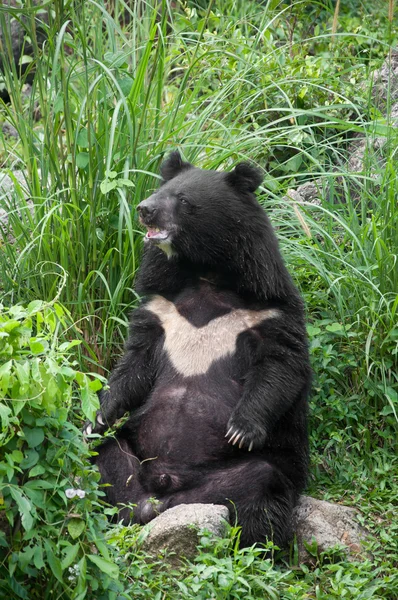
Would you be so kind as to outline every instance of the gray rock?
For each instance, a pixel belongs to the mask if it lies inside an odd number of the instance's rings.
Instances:
[[[28,195],[28,187],[26,181],[26,175],[25,171],[21,170],[16,170],[12,171],[12,176],[10,176],[9,172],[0,170],[0,199],[11,198],[14,188],[15,184],[14,179],[20,185],[24,192],[26,198]]]
[[[144,527],[143,532],[145,539],[143,543],[143,550],[154,556],[166,552],[175,554],[167,558],[171,564],[178,564],[181,557],[192,558],[196,555],[200,531],[207,530],[217,536],[222,537],[226,531],[226,524],[229,518],[228,508],[220,505],[199,504],[183,504],[167,510]]]
[[[315,499],[307,496],[302,496],[294,512],[293,518],[298,547],[300,563],[315,563],[317,558],[306,549],[305,544],[312,545],[316,542],[317,553],[323,552],[338,545],[347,555],[348,560],[357,560],[366,555],[361,544],[367,535],[366,531],[356,520],[357,511],[353,508]],[[217,536],[225,535],[228,518],[228,509],[224,506],[209,504],[182,504],[164,512],[143,528],[143,549],[153,556],[166,553],[169,563],[177,566],[182,556],[191,560],[196,555],[200,531],[205,529]]]
[[[380,111],[395,127],[398,126],[398,48],[394,48],[390,53],[380,68],[373,73],[373,84],[372,93],[375,104]],[[348,162],[348,169],[353,172],[363,172],[366,160],[382,166],[383,162],[380,152],[386,142],[386,138],[377,136],[367,138],[359,136],[351,145],[349,150],[350,158]]]
[[[312,238],[312,233],[309,224],[308,224],[304,214],[298,208],[297,204],[308,203],[318,206],[322,206],[322,199],[327,193],[327,189],[325,189],[325,184],[320,178],[312,182],[307,182],[301,185],[296,189],[288,189],[286,194],[283,198],[284,201],[289,201],[292,203],[293,209],[307,237]],[[315,213],[314,218],[319,220],[319,216]]]
[[[2,128],[3,135],[10,137],[18,138],[19,136],[18,132],[14,126],[7,122],[3,123]]]
[[[393,104],[398,102],[398,48],[393,48],[381,67],[373,73],[373,87],[372,91],[375,102],[379,109],[384,113],[387,105],[388,93],[390,96],[390,102]]]
[[[392,50],[381,67],[373,73],[373,85],[372,92],[375,104],[380,111],[394,126],[398,128],[398,48]],[[366,167],[366,163],[382,168],[384,164],[382,149],[386,142],[386,137],[357,135],[350,145],[348,153],[349,157],[346,168],[349,173],[363,173]],[[306,202],[317,205],[321,204],[320,198],[329,196],[328,181],[321,178],[312,182],[308,182],[295,189],[289,189],[284,199],[289,199],[296,203]],[[358,198],[361,193],[354,177],[345,178],[340,176],[335,179],[334,196],[344,202],[346,192],[343,180],[349,187],[352,200]],[[377,178],[376,171],[372,176],[372,169],[369,176]],[[387,99],[388,93],[390,99],[388,104]]]
[[[306,202],[314,204],[319,206],[321,203],[321,199],[324,194],[324,185],[321,179],[319,179],[312,182],[307,182],[301,185],[295,189],[288,189],[286,197],[299,203]]]
[[[300,563],[309,563],[316,562],[316,558],[305,548],[305,543],[310,545],[316,540],[318,554],[332,547],[338,545],[343,548],[349,560],[356,560],[365,554],[361,543],[367,536],[366,530],[357,522],[356,517],[357,512],[354,508],[319,500],[306,496],[302,496],[294,512],[294,519]]]
[[[25,172],[21,170],[16,170],[12,172],[13,178],[6,172],[0,170],[0,244],[2,238],[5,241],[12,243],[14,238],[9,221],[9,216],[12,211],[17,211],[19,215],[21,215],[22,207],[16,206],[14,192],[15,183],[13,177],[20,186],[26,199],[26,204],[29,210],[33,212],[33,204],[32,200],[28,199],[29,192],[25,177]]]
[[[7,40],[10,41],[13,57],[17,70],[18,77],[23,75],[29,66],[29,62],[23,64],[23,56],[33,57],[34,53],[34,49],[24,26],[24,24],[29,23],[29,19],[24,12],[20,12],[24,7],[16,0],[4,0],[2,4],[5,28],[0,27],[0,39],[3,48],[7,48]],[[43,23],[48,23],[48,17],[47,10],[39,8],[41,0],[32,0],[32,6],[37,6],[38,10],[34,11],[37,43],[41,46],[46,37],[45,30]],[[5,87],[5,83],[3,80],[0,84],[0,97],[6,100],[8,95]],[[34,71],[30,69],[29,74],[26,79],[31,82],[33,79]],[[5,61],[4,57],[0,56],[0,72]],[[10,7],[11,11],[7,11],[7,7]]]

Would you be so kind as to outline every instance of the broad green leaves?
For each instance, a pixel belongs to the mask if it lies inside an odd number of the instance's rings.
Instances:
[[[67,524],[68,531],[73,540],[79,537],[83,532],[85,528],[85,523],[82,519],[74,518],[73,518],[68,521],[68,526]]]
[[[130,187],[134,187],[134,183],[128,179],[122,177],[118,177],[118,173],[115,171],[106,170],[105,175],[105,179],[101,183],[100,188],[102,193],[106,194],[113,190],[117,188]]]
[[[21,519],[22,526],[24,527],[25,531],[29,531],[32,527],[34,522],[33,517],[31,513],[32,509],[32,505],[29,501],[17,487],[11,486],[10,485],[9,489],[11,496],[16,501]]]
[[[116,564],[97,555],[90,554],[88,556],[89,560],[99,567],[100,570],[108,575],[113,578],[118,578],[119,570]]]
[[[5,532],[0,535],[0,546],[10,549],[9,557],[3,565],[8,571],[12,589],[18,598],[29,598],[30,579],[39,580],[41,575],[53,585],[71,591],[71,578],[76,577],[76,593],[67,597],[83,597],[91,579],[98,583],[102,579],[117,578],[118,570],[103,542],[106,519],[92,508],[98,503],[98,475],[90,469],[88,448],[83,442],[80,424],[72,410],[72,397],[83,418],[92,418],[98,406],[97,392],[103,385],[96,376],[83,373],[78,369],[72,353],[79,342],[69,340],[60,342],[58,337],[67,326],[66,319],[67,313],[60,304],[52,306],[38,301],[24,307],[20,305],[0,311],[0,515],[7,515]],[[74,486],[81,492],[71,499],[67,497],[66,490]],[[77,421],[79,428],[71,423]],[[95,555],[96,550],[104,556]]]

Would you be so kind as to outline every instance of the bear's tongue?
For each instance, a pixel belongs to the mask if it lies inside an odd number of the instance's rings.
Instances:
[[[149,228],[148,226],[147,232],[145,237],[148,239],[161,239],[159,240],[166,239],[168,236],[168,231],[166,230],[161,230],[158,228]]]

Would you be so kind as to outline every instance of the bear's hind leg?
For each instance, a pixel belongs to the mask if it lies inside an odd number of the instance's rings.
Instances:
[[[106,441],[97,448],[98,456],[94,457],[93,461],[97,466],[101,475],[101,484],[108,484],[103,488],[105,492],[107,501],[114,506],[131,503],[138,504],[143,497],[147,495],[140,484],[138,476],[140,467],[140,462],[133,452],[127,440],[120,438],[114,438]],[[126,522],[137,521],[135,514],[131,519],[131,511],[125,508],[120,511],[118,519]]]
[[[292,483],[275,468],[263,459],[254,457],[249,460],[241,461],[207,473],[202,479],[200,485],[160,497],[161,507],[162,512],[168,508],[185,503],[205,503],[222,504],[229,508],[231,523],[237,522],[242,528],[241,535],[241,546],[245,547],[271,539],[280,547],[284,546],[292,539],[292,512],[297,500]]]

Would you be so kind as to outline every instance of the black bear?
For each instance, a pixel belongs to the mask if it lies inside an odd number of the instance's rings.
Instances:
[[[86,425],[86,433],[101,433],[128,411],[131,417],[115,434],[98,448],[97,464],[110,503],[134,503],[133,522],[146,523],[167,508],[184,503],[210,503],[226,505],[241,527],[241,545],[245,546],[271,538],[280,546],[290,539],[292,511],[305,485],[308,467],[307,406],[311,377],[302,300],[283,262],[276,237],[265,213],[253,194],[262,181],[262,174],[250,164],[240,163],[230,172],[202,170],[182,160],[179,152],[173,152],[161,167],[162,184],[156,192],[137,206],[141,222],[146,228],[146,247],[135,288],[143,299],[141,305],[133,312],[124,356],[110,375],[109,386],[101,395],[101,407],[94,426]],[[119,517],[129,519],[130,511],[124,508]]]

